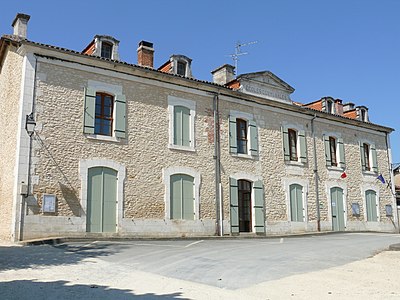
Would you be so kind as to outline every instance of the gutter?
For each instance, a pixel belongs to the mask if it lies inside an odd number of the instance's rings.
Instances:
[[[213,101],[214,128],[214,150],[215,170],[215,190],[216,212],[216,235],[223,236],[223,215],[222,192],[221,178],[220,151],[220,133],[219,110],[219,93],[214,94]]]

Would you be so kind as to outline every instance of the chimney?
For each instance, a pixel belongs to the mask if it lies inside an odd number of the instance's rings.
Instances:
[[[18,13],[15,18],[12,24],[13,30],[14,28],[13,35],[15,35],[25,39],[27,38],[27,24],[30,18],[30,16],[26,14]]]
[[[343,104],[343,112],[346,112],[354,109],[355,108],[355,104],[350,102]]]
[[[141,41],[137,50],[138,60],[138,65],[153,68],[154,58],[154,52],[153,43],[145,41]]]
[[[213,76],[213,82],[219,84],[224,85],[231,81],[235,79],[235,76],[234,71],[235,67],[231,65],[227,64],[224,65],[219,67],[211,72],[211,73]]]

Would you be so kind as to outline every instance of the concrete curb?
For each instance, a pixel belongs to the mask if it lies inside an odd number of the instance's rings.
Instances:
[[[393,244],[389,246],[389,250],[392,251],[400,251],[400,243],[396,244]]]
[[[228,235],[220,237],[221,236],[208,236],[186,237],[116,237],[118,236],[110,237],[99,236],[81,237],[54,237],[50,238],[29,240],[17,242],[16,244],[24,246],[45,245],[55,245],[70,242],[78,242],[111,241],[180,241],[184,240],[186,241],[209,240],[222,240],[265,239],[293,238],[318,236],[327,235],[333,235],[347,233],[373,233],[396,234],[398,233],[386,232],[334,232],[329,231],[325,232],[319,232],[305,233],[281,235],[267,235],[269,236],[261,235],[238,235],[234,236]],[[400,251],[400,244],[395,244],[399,246]]]

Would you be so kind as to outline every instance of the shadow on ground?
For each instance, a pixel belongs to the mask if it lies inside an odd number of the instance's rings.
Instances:
[[[64,245],[63,244],[54,246],[50,245],[29,246],[19,247],[0,247],[0,271],[31,268],[74,264],[78,263],[84,259],[89,258],[102,257],[115,254],[126,247],[123,245],[114,245],[110,248],[108,243],[98,244],[92,243],[86,246],[78,244],[76,245],[72,244]]]
[[[115,300],[126,299],[144,299],[148,300],[155,299],[188,299],[186,298],[182,298],[182,293],[178,292],[177,293],[163,294],[158,295],[151,293],[142,294],[138,295],[130,290],[110,288],[106,286],[77,284],[69,284],[69,282],[65,281],[41,282],[33,280],[13,280],[15,281],[4,282],[0,282],[1,299],[6,300],[16,299],[21,300],[27,299],[31,300],[36,299],[91,299],[111,299]]]

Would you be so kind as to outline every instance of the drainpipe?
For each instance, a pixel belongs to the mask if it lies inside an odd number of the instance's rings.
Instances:
[[[318,170],[317,159],[316,140],[314,128],[314,121],[317,117],[315,113],[313,117],[311,120],[311,127],[313,142],[313,167],[315,186],[316,203],[317,223],[317,231],[319,232],[321,231],[320,220],[320,208],[319,195]]]
[[[222,194],[221,178],[220,157],[220,134],[219,111],[219,94],[214,94],[213,103],[214,125],[214,157],[215,163],[215,188],[216,210],[216,221],[217,219],[216,226],[216,234],[219,236],[223,236],[223,217]]]
[[[392,155],[391,151],[390,138],[388,133],[386,133],[386,145],[387,151],[388,163],[390,175],[390,187],[392,198],[393,209],[395,210],[395,215],[397,219],[397,230],[399,234],[400,232],[399,211],[397,207],[397,203],[396,199],[395,188],[394,177],[392,167]]]

